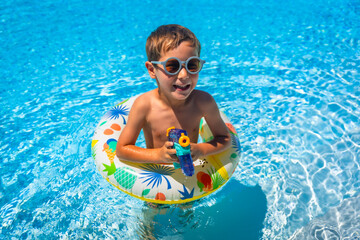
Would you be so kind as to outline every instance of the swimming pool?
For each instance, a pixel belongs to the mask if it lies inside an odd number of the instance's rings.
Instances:
[[[355,0],[233,1],[185,1],[180,5],[175,1],[137,1],[121,3],[114,1],[34,1],[1,1],[0,6],[0,152],[1,156],[0,179],[0,238],[109,238],[142,238],[175,239],[240,237],[244,239],[310,239],[314,236],[318,239],[354,239],[360,237],[359,205],[360,179],[360,79],[359,75],[360,51],[360,4]],[[107,109],[122,100],[155,87],[155,83],[148,77],[145,67],[145,40],[149,33],[160,24],[177,23],[188,27],[197,35],[202,44],[202,57],[207,61],[200,76],[198,88],[210,92],[239,132],[242,149],[241,163],[228,184],[214,195],[192,205],[155,210],[120,192],[107,183],[96,170],[90,152],[90,141],[96,124]]]

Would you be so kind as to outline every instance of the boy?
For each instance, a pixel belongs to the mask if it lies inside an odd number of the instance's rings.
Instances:
[[[173,143],[168,141],[166,134],[168,128],[173,126],[187,131],[191,142],[191,152],[193,160],[223,151],[231,145],[230,138],[227,128],[220,116],[218,108],[212,96],[205,92],[194,89],[198,80],[198,76],[204,62],[200,58],[200,43],[194,34],[188,29],[179,25],[172,24],[158,27],[148,38],[146,44],[146,51],[148,59],[145,65],[151,78],[156,79],[158,88],[145,93],[136,99],[130,111],[127,123],[118,140],[116,154],[121,159],[141,163],[155,163],[166,164],[177,162],[176,150],[172,149]],[[214,140],[204,143],[197,143],[201,117],[204,117],[214,136]],[[147,149],[141,148],[134,145],[141,130],[143,128]]]

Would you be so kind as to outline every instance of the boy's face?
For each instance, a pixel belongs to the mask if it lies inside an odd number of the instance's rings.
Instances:
[[[188,73],[184,65],[178,74],[174,75],[170,75],[165,72],[163,66],[160,64],[153,64],[147,61],[146,66],[148,69],[150,76],[157,79],[158,86],[161,94],[164,94],[174,100],[183,100],[187,99],[196,86],[198,78],[198,74],[192,74]],[[169,51],[162,55],[158,61],[166,61],[168,58],[175,57],[182,61],[186,61],[189,57],[197,56],[197,52],[196,48],[191,45],[191,43],[185,41],[181,43],[178,47]]]

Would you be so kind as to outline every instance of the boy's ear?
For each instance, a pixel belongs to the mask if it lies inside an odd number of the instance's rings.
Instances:
[[[155,79],[156,77],[155,72],[155,68],[153,64],[151,62],[147,61],[146,60],[145,67],[146,67],[151,78]]]

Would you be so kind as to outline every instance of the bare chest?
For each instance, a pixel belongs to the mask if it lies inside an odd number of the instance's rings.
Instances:
[[[202,114],[194,108],[189,107],[184,109],[180,111],[175,111],[170,108],[155,108],[150,111],[147,117],[146,123],[144,127],[144,132],[145,138],[147,143],[148,147],[161,147],[167,140],[166,132],[168,128],[173,127],[180,128],[186,130],[192,142],[197,142],[199,129],[199,125]]]

